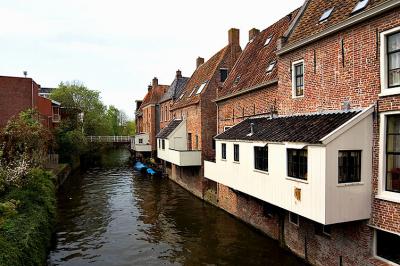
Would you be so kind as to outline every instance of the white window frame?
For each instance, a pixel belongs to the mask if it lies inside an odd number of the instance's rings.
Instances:
[[[384,96],[391,95],[400,94],[400,86],[389,88],[388,83],[388,68],[387,47],[387,36],[393,34],[397,32],[400,32],[400,26],[380,33],[380,64],[381,88],[381,92],[378,96]]]
[[[294,213],[289,211],[289,218],[288,216],[289,220],[289,224],[290,222],[291,224],[296,226],[299,227],[299,222],[300,218],[298,214]],[[297,223],[292,222],[291,216],[293,215],[296,215],[297,217]]]
[[[384,262],[385,262],[390,265],[391,265],[395,266],[399,264],[394,263],[396,262],[390,261],[377,255],[377,231],[383,231],[388,233],[400,235],[397,233],[396,233],[386,230],[379,228],[381,229],[374,228],[373,234],[373,238],[372,249],[373,257],[374,257]]]
[[[387,120],[387,116],[390,115],[400,114],[400,111],[389,111],[391,112],[380,113],[380,127],[379,150],[378,183],[378,192],[376,198],[384,200],[393,202],[400,203],[400,193],[386,191],[386,136]]]
[[[295,99],[299,98],[303,98],[305,94],[305,86],[306,88],[305,79],[305,64],[304,59],[299,60],[294,62],[292,62],[292,98]],[[303,95],[299,96],[296,96],[296,79],[295,66],[299,64],[303,64]]]

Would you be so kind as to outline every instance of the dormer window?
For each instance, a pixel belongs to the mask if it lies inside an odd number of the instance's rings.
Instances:
[[[320,23],[326,21],[331,15],[334,9],[335,8],[330,8],[332,9],[329,9],[325,11],[324,12],[320,18],[319,21]]]
[[[200,94],[203,90],[207,83],[208,82],[203,82],[205,83],[201,84],[196,93],[196,95]]]
[[[272,36],[271,36],[267,38],[264,44],[264,46],[266,46],[271,42],[272,38]]]
[[[267,68],[266,72],[267,70],[267,73],[273,72],[271,71],[274,69],[276,62],[274,61],[272,61]]]
[[[352,12],[352,14],[360,11],[364,9],[367,5],[369,1],[367,0],[363,0],[359,1],[355,7]]]
[[[224,82],[227,78],[228,74],[228,69],[226,68],[221,68],[220,71],[220,82]]]

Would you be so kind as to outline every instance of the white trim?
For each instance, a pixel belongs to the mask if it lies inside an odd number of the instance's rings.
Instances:
[[[304,59],[300,59],[302,60],[299,60],[292,62],[291,70],[292,82],[292,98],[294,99],[303,98],[305,94],[305,64]],[[298,96],[296,94],[296,79],[295,66],[299,65],[302,64],[303,66],[303,94]]]
[[[400,193],[386,191],[386,144],[386,132],[387,118],[385,118],[389,115],[400,114],[400,111],[392,111],[388,112],[380,113],[380,125],[379,148],[379,153],[378,176],[378,192],[375,198],[388,201],[400,203]]]
[[[321,139],[320,141],[325,145],[329,144],[332,141],[348,130],[355,125],[374,112],[374,105],[371,105],[371,106],[362,111],[361,113],[352,118],[342,125]]]
[[[397,32],[400,32],[400,26],[388,30],[380,33],[380,63],[381,85],[381,92],[378,96],[384,96],[400,94],[400,86],[395,87],[391,88],[388,87],[388,68],[387,47],[387,36],[393,34]]]
[[[309,145],[306,143],[293,143],[285,142],[284,144],[287,150],[288,149],[299,149],[299,150],[303,149]]]

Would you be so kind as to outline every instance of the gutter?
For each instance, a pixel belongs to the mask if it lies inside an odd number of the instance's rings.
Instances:
[[[396,0],[391,0],[382,4],[370,9],[366,11],[355,15],[349,18],[348,19],[314,35],[299,41],[293,44],[288,45],[277,52],[277,55],[282,55],[292,51],[308,44],[314,42],[339,31],[347,28],[371,18],[381,14],[385,12],[400,6],[400,1]]]
[[[273,80],[261,83],[257,85],[250,87],[246,89],[229,95],[213,100],[213,102],[218,102],[232,98],[237,96],[251,92],[255,90],[261,89],[267,86],[269,86],[278,83],[278,79],[275,79]]]

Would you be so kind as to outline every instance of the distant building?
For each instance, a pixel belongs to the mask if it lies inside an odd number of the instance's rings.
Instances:
[[[48,88],[40,87],[39,90],[39,96],[46,98],[50,98],[50,94],[53,93],[51,92],[57,88]]]
[[[14,77],[0,76],[0,127],[4,127],[11,118],[28,109],[38,109],[40,122],[47,127],[52,128],[60,122],[60,104],[49,99],[39,96],[40,87],[34,80],[30,78]]]

